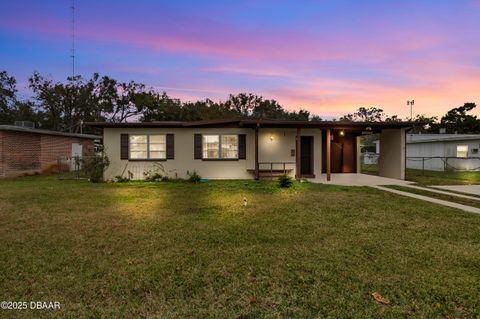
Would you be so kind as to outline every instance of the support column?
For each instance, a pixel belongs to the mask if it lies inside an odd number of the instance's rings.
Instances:
[[[356,151],[355,155],[356,159],[356,173],[361,173],[361,159],[362,161],[361,154],[361,146],[360,148],[361,142],[361,136],[356,136],[355,140],[356,142]]]
[[[406,146],[405,142],[405,128],[399,129],[383,129],[380,134],[380,147],[379,170],[379,176],[397,179],[405,179],[405,150]]]
[[[331,179],[331,131],[332,130],[328,129],[326,131],[326,173],[327,181],[330,181]]]
[[[255,180],[258,180],[259,178],[259,149],[258,145],[259,131],[259,124],[257,124],[255,128]]]
[[[301,129],[299,128],[297,128],[296,137],[296,153],[295,151],[296,159],[296,168],[295,177],[298,181],[301,177]]]

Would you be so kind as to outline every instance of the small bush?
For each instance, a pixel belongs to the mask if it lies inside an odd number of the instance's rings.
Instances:
[[[188,177],[188,181],[192,183],[199,183],[201,179],[201,176],[195,171],[197,170],[192,170],[194,171],[190,173],[190,172],[187,173]]]
[[[287,174],[281,174],[278,179],[278,183],[279,187],[284,188],[289,188],[292,186],[293,182],[292,178]]]
[[[123,183],[130,182],[130,179],[126,177],[120,176],[116,176],[113,178],[113,182],[118,183]]]
[[[82,159],[82,167],[90,181],[90,182],[95,183],[101,182],[103,179],[103,174],[105,169],[109,166],[110,162],[108,157],[103,153],[97,154],[93,156]]]

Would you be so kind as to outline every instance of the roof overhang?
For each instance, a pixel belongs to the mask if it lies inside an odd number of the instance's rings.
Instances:
[[[215,127],[246,127],[251,128],[258,127],[281,128],[311,128],[356,131],[370,131],[377,132],[383,129],[406,128],[411,128],[415,126],[421,126],[425,124],[414,122],[353,122],[331,121],[301,121],[279,120],[236,119],[226,119],[224,120],[186,121],[168,121],[146,122],[115,123],[105,122],[94,122],[86,123],[86,125],[98,128],[170,128]]]
[[[97,135],[72,133],[55,131],[40,129],[30,128],[18,126],[10,125],[0,125],[0,131],[8,131],[21,132],[33,134],[51,135],[67,137],[71,137],[89,139],[101,139],[104,137]]]

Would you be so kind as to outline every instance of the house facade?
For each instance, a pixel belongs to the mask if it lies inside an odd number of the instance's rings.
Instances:
[[[357,123],[265,120],[237,120],[229,120],[182,122],[105,123],[87,123],[93,127],[102,128],[105,151],[110,160],[110,165],[105,172],[105,179],[109,180],[119,176],[142,180],[147,172],[155,171],[164,176],[184,178],[194,170],[204,178],[213,179],[247,179],[256,178],[275,173],[284,172],[299,178],[319,178],[323,173],[329,180],[331,173],[359,173],[359,137],[363,134],[380,133],[380,142],[384,153],[379,163],[381,176],[403,179],[405,168],[405,133],[412,123]]]
[[[24,175],[58,171],[59,160],[64,160],[64,163],[70,163],[73,156],[83,157],[93,154],[95,140],[100,141],[102,136],[82,134],[74,134],[8,125],[0,125],[0,177],[11,177]]]

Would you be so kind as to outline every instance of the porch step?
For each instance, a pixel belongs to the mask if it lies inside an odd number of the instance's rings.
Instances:
[[[259,179],[275,179],[284,174],[284,173],[289,174],[294,170],[292,169],[287,169],[284,171],[283,169],[279,170],[280,169],[274,170],[276,169],[272,170],[259,170]],[[248,172],[254,175],[255,174],[255,170],[251,169],[253,170],[248,170]]]

